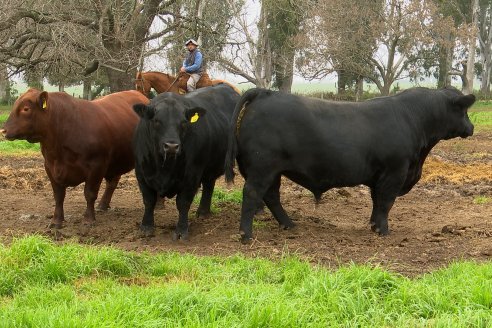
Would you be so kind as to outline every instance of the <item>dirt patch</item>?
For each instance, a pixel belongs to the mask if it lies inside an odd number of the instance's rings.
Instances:
[[[455,139],[440,143],[431,154],[425,166],[421,182],[407,195],[398,199],[390,213],[390,236],[380,237],[371,232],[368,224],[371,208],[369,190],[365,187],[333,189],[324,194],[320,203],[316,205],[312,196],[307,190],[286,180],[282,184],[282,201],[286,209],[298,226],[293,231],[281,231],[269,212],[256,216],[254,227],[255,239],[252,245],[241,245],[238,241],[240,205],[232,203],[221,204],[218,212],[208,219],[191,219],[189,242],[172,242],[170,233],[178,220],[174,200],[168,200],[156,210],[156,236],[151,238],[139,238],[136,225],[140,222],[143,211],[142,201],[133,172],[124,176],[114,196],[111,210],[97,213],[97,224],[88,231],[81,222],[85,207],[82,185],[68,190],[65,204],[66,226],[58,231],[47,228],[54,206],[51,188],[45,173],[41,156],[0,158],[0,190],[2,197],[0,236],[5,243],[13,237],[33,233],[41,233],[61,242],[72,238],[82,243],[112,245],[128,250],[157,252],[162,251],[189,252],[201,255],[227,255],[241,253],[250,256],[280,257],[287,252],[326,266],[336,267],[341,263],[369,263],[412,276],[443,266],[457,259],[489,260],[492,255],[492,132],[483,132],[465,140]],[[225,183],[220,179],[218,186],[227,189]],[[242,182],[237,181],[234,188],[242,188]]]

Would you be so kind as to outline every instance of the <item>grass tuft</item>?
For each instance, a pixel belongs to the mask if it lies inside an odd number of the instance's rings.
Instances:
[[[30,236],[14,240],[9,247],[0,245],[0,326],[113,327],[297,327],[357,326],[368,327],[430,326],[435,327],[462,326],[475,326],[486,327],[492,325],[492,263],[458,262],[438,271],[413,279],[366,265],[348,265],[333,271],[307,263],[289,255],[276,262],[258,258],[249,259],[239,255],[227,257],[199,257],[187,254],[163,253],[155,255],[130,253],[108,247],[92,247],[69,243],[58,245],[41,236]]]

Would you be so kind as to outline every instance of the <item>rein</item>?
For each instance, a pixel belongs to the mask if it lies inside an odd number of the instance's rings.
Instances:
[[[191,75],[189,74],[185,72],[186,73],[181,73],[177,75],[176,79],[171,83],[169,87],[165,92],[168,92],[172,87],[179,79],[182,74],[186,74]]]
[[[140,82],[140,86],[142,90],[143,94],[145,91],[144,82],[144,78],[142,74],[141,77],[142,78],[136,79],[135,78],[135,82],[138,82],[136,83]],[[148,91],[147,94],[146,96],[148,96]]]

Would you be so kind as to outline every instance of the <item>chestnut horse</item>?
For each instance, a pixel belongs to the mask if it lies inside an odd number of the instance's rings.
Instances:
[[[153,87],[158,94],[165,92],[173,92],[178,94],[182,94],[186,93],[186,84],[190,74],[184,73],[180,73],[177,77],[169,74],[153,71],[148,72],[137,72],[135,83],[136,90],[148,97],[151,89]],[[211,80],[207,73],[203,73],[197,84],[197,88],[200,88],[217,84],[222,83],[228,84],[230,86],[240,95],[241,91],[227,81],[218,79],[216,80]]]

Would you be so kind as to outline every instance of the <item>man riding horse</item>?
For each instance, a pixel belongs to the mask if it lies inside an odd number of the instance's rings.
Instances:
[[[187,82],[187,92],[190,92],[196,90],[196,84],[200,79],[203,72],[203,58],[202,54],[198,48],[198,43],[193,39],[189,39],[185,44],[189,52],[183,62],[183,65],[180,69],[180,73],[188,73],[190,76]]]

